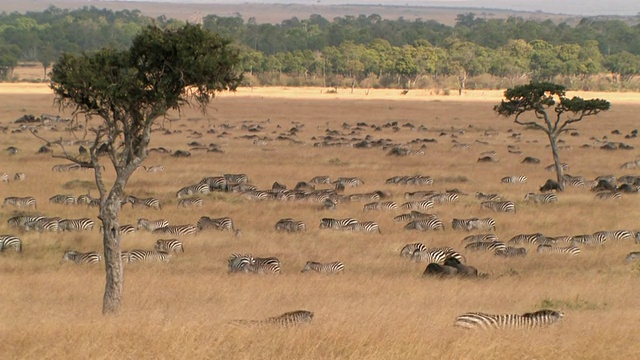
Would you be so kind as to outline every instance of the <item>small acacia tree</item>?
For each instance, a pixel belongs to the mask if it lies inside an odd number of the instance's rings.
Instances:
[[[507,117],[515,116],[515,123],[542,131],[547,135],[552,150],[558,183],[563,190],[564,179],[558,152],[557,141],[561,134],[575,129],[569,128],[570,124],[582,121],[584,117],[595,115],[602,111],[610,110],[610,104],[607,100],[597,99],[585,100],[579,97],[567,98],[564,86],[546,82],[532,82],[526,85],[513,87],[505,91],[506,100],[502,100],[500,104],[495,106],[494,110],[500,115]],[[532,114],[530,118],[524,119],[524,114]]]
[[[192,103],[204,112],[217,92],[236,89],[242,77],[238,67],[239,59],[237,52],[230,47],[230,42],[197,26],[188,24],[176,30],[163,30],[153,26],[147,27],[135,38],[129,50],[121,51],[106,49],[90,54],[77,55],[64,54],[52,68],[51,85],[59,107],[72,109],[76,117],[80,114],[99,120],[99,125],[91,128],[93,145],[89,149],[89,161],[66,154],[62,156],[94,171],[96,184],[100,195],[99,218],[104,226],[102,231],[106,272],[106,283],[103,301],[103,314],[117,313],[121,305],[124,281],[120,245],[120,236],[118,219],[123,193],[129,178],[147,156],[152,123],[172,109],[178,110]],[[103,179],[103,168],[99,162],[98,148],[109,158],[117,176],[109,188]]]

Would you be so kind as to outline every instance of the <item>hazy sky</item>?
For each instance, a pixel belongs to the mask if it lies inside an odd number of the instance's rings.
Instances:
[[[507,1],[493,0],[430,0],[426,1],[408,0],[125,0],[129,1],[140,1],[184,3],[278,3],[317,4],[323,5],[336,4],[374,4],[432,6],[464,7],[522,10],[527,11],[541,11],[549,13],[558,13],[580,15],[636,15],[640,13],[640,1],[636,0],[511,0]]]

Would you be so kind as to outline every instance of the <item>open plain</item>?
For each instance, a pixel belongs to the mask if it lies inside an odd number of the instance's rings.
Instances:
[[[172,224],[194,224],[202,216],[231,218],[243,235],[222,231],[201,231],[197,235],[180,237],[185,249],[165,263],[125,264],[125,295],[120,316],[101,316],[105,264],[81,265],[61,261],[64,250],[102,251],[96,207],[50,204],[47,199],[56,194],[97,194],[91,171],[53,172],[51,167],[65,162],[48,154],[35,154],[44,142],[13,121],[24,115],[58,114],[69,119],[70,113],[58,111],[45,84],[8,84],[0,86],[0,171],[11,178],[0,184],[1,196],[34,196],[38,209],[26,212],[66,218],[91,217],[96,223],[94,230],[81,232],[21,232],[6,223],[18,211],[9,205],[0,208],[0,234],[18,235],[24,244],[22,254],[8,250],[0,254],[0,357],[4,359],[85,358],[99,359],[216,358],[245,359],[582,359],[639,358],[640,266],[623,262],[627,253],[640,250],[634,239],[610,240],[600,246],[580,246],[580,255],[536,254],[536,245],[525,244],[527,257],[505,258],[486,252],[466,252],[461,241],[469,232],[451,229],[452,218],[493,217],[498,225],[495,233],[504,243],[517,234],[542,233],[547,236],[588,234],[603,230],[640,230],[640,194],[625,194],[619,200],[597,200],[587,184],[558,194],[558,203],[538,204],[523,201],[526,193],[535,191],[554,174],[543,169],[553,161],[544,134],[515,125],[511,119],[499,118],[491,108],[500,101],[500,92],[470,92],[460,96],[440,96],[420,89],[401,96],[398,90],[338,90],[337,95],[321,89],[241,89],[236,93],[219,95],[205,115],[189,110],[158,120],[150,147],[191,151],[188,159],[152,152],[143,165],[164,165],[165,171],[151,174],[139,168],[127,186],[126,193],[142,197],[156,196],[162,203],[162,210],[122,207],[120,224],[135,224],[138,218],[165,219]],[[202,196],[203,207],[177,208],[176,191],[205,177],[244,173],[258,189],[270,189],[275,181],[290,188],[315,176],[359,177],[365,184],[346,188],[343,195],[388,191],[391,201],[404,204],[406,191],[458,189],[469,195],[424,211],[438,215],[445,225],[445,231],[407,231],[393,218],[407,210],[362,211],[366,201],[341,201],[332,211],[313,201],[252,200],[243,194],[217,191]],[[636,94],[578,94],[585,97],[604,97],[612,102],[611,110],[577,124],[576,134],[563,137],[561,160],[570,166],[569,174],[591,180],[601,175],[640,175],[638,169],[621,169],[621,164],[640,159],[638,137],[627,136],[639,125],[640,99]],[[472,311],[500,314],[529,312],[546,308],[565,312],[562,321],[547,328],[528,331],[468,331],[452,326],[457,315]],[[477,279],[421,277],[426,265],[399,256],[403,245],[418,242],[430,247],[450,246],[465,256],[466,262],[488,276]],[[281,275],[227,274],[227,259],[233,252],[278,257],[282,263]],[[234,319],[261,319],[299,309],[314,311],[314,319],[305,326],[245,328],[230,325]],[[381,234],[318,229],[322,218],[351,218],[379,223]],[[496,193],[516,204],[516,214],[496,213],[481,209],[475,192]],[[70,123],[58,122],[36,127],[40,139],[82,141],[84,131],[66,131]],[[161,236],[142,231],[122,236],[122,250],[150,249]],[[323,262],[342,261],[346,270],[338,275],[300,273],[308,260]],[[433,185],[392,185],[385,182],[394,175],[431,175]],[[274,224],[284,217],[305,222],[307,232],[289,234],[275,231]],[[601,150],[604,141],[621,142],[635,149]],[[501,184],[502,177],[526,175],[525,184]],[[410,154],[395,157],[384,144],[400,145]],[[483,153],[492,151],[497,162],[477,162]],[[540,164],[522,164],[525,155],[541,159]],[[18,171],[27,175],[24,181],[12,180]],[[67,145],[67,152],[77,154],[78,145]],[[114,174],[106,158],[107,179]],[[12,145],[19,150],[12,156],[6,149]],[[55,156],[62,148],[52,146]]]

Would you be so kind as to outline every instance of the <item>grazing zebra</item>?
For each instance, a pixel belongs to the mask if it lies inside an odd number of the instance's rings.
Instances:
[[[500,201],[501,199],[501,197],[497,194],[495,193],[487,194],[480,192],[476,192],[476,195],[475,195],[478,200],[485,201]]]
[[[39,216],[16,216],[7,220],[8,225],[12,227],[25,229],[23,228],[25,228],[27,224],[33,223],[40,220],[44,218],[45,217]]]
[[[604,245],[608,238],[606,234],[596,232],[598,233],[572,236],[571,238],[571,242],[574,246],[576,244],[593,245]]]
[[[425,197],[425,200],[429,200],[433,202],[435,204],[439,204],[455,202],[459,200],[459,198],[458,194],[454,193],[436,193]]]
[[[464,261],[464,257],[459,253],[449,247],[439,247],[435,248],[432,248],[421,250],[414,251],[411,257],[411,261],[444,264],[447,258],[453,257],[460,261]]]
[[[137,228],[132,225],[127,224],[119,226],[119,230],[120,234],[123,235],[131,234],[135,233],[136,229]]]
[[[472,251],[480,251],[480,250],[493,252],[500,251],[506,251],[506,244],[502,242],[498,241],[484,241],[482,242],[476,242],[470,243],[465,246],[465,250]]]
[[[244,268],[246,272],[260,274],[280,274],[281,272],[280,261],[276,258],[268,258],[262,259],[258,258],[254,258],[252,262],[248,264]]]
[[[55,165],[52,167],[52,171],[57,172],[68,172],[76,170],[78,170],[82,167],[78,164],[73,163],[71,164],[61,164]]]
[[[198,183],[181,188],[176,194],[176,198],[178,198],[178,199],[182,198],[196,194],[209,194],[211,190],[209,185],[206,183]]]
[[[248,190],[244,192],[243,193],[244,197],[248,198],[250,200],[268,200],[275,199],[275,194],[269,191],[263,190]]]
[[[153,166],[146,167],[148,166],[143,166],[145,172],[150,173],[162,172],[165,171],[165,167],[162,165],[153,165]]]
[[[77,204],[76,203],[76,199],[75,197],[71,195],[67,195],[59,194],[60,195],[55,195],[50,198],[49,199],[49,203],[52,204],[73,205]]]
[[[415,252],[428,250],[424,244],[420,243],[412,243],[404,246],[400,251],[400,256],[407,257],[412,257],[412,256]]]
[[[383,192],[377,191],[369,193],[352,194],[347,197],[348,201],[365,201],[374,200],[376,201],[381,199],[381,193]]]
[[[87,218],[82,218],[78,219],[63,219],[59,221],[58,225],[59,231],[88,231],[93,230],[94,226],[94,220]]]
[[[497,235],[493,234],[479,234],[475,235],[471,235],[467,236],[461,241],[463,244],[467,243],[480,242],[493,241],[497,241],[499,240]]]
[[[309,183],[318,184],[331,184],[331,180],[329,176],[314,176],[309,182]]]
[[[457,317],[454,324],[457,327],[468,329],[495,330],[520,330],[544,327],[548,326],[560,320],[565,315],[561,312],[552,310],[545,309],[530,313],[526,313],[521,315],[515,314],[504,314],[498,315],[476,312],[466,313]]]
[[[166,234],[178,236],[196,235],[198,231],[198,227],[188,224],[184,225],[171,225],[155,229],[151,233],[158,234]]]
[[[585,177],[581,176],[572,176],[568,174],[563,174],[563,176],[564,184],[568,186],[575,187],[584,187],[586,183]]]
[[[184,248],[182,242],[176,239],[158,239],[154,247],[154,251],[165,252],[184,252]]]
[[[301,272],[315,271],[315,272],[327,274],[335,274],[344,271],[344,264],[341,262],[335,261],[337,262],[323,263],[308,261],[305,265]]]
[[[368,211],[392,210],[394,210],[398,208],[398,204],[396,202],[390,201],[386,201],[388,202],[376,202],[365,204],[363,207],[363,211],[367,212]]]
[[[540,203],[542,204],[553,203],[558,201],[557,195],[552,193],[538,194],[530,192],[525,195],[524,200],[527,201],[531,200],[536,204]]]
[[[525,176],[507,176],[509,177],[504,177],[501,179],[501,183],[506,184],[523,184],[527,182],[527,177]]]
[[[159,228],[161,228],[169,226],[169,222],[168,221],[163,219],[155,220],[151,221],[145,218],[139,218],[137,221],[137,227],[136,225],[137,230],[140,230],[153,231]]]
[[[376,232],[380,234],[381,234],[378,223],[377,223],[373,221],[368,221],[364,222],[358,222],[354,224],[352,224],[345,228],[345,230],[350,230],[356,232]]]
[[[411,221],[404,226],[403,230],[416,230],[421,231],[436,230],[445,230],[444,226],[442,222],[439,218],[436,217],[432,218]]]
[[[532,234],[521,234],[513,236],[508,242],[508,244],[519,244],[523,243],[528,244],[547,244],[546,237],[541,233],[534,233]]]
[[[332,183],[337,186],[339,186],[338,185],[346,187],[357,187],[363,185],[364,183],[362,180],[357,177],[341,177]]]
[[[89,195],[91,194],[84,194],[78,196],[76,202],[77,205],[87,205],[91,207],[98,206],[100,205],[100,199],[94,198]]]
[[[10,248],[15,248],[13,249],[17,252],[22,252],[22,242],[20,238],[16,236],[10,235],[0,235],[0,253]]]
[[[59,223],[62,219],[58,217],[46,218],[43,217],[35,221],[26,223],[24,227],[25,231],[35,230],[39,232],[47,231],[50,232],[57,232],[59,229]]]
[[[323,229],[344,230],[347,229],[354,224],[358,222],[356,219],[350,218],[339,219],[327,218],[322,218],[320,224],[319,229]]]
[[[227,189],[227,184],[228,186],[227,180],[223,177],[204,177],[200,182],[208,185],[213,192],[213,190],[226,191]]]
[[[509,257],[525,257],[527,254],[527,249],[523,247],[518,247],[520,248],[509,246],[507,246],[503,249],[494,251],[494,255],[498,256]]]
[[[622,192],[621,192],[614,190],[612,191],[603,191],[596,193],[595,198],[595,199],[602,200],[609,200],[613,199],[614,200],[621,199],[622,197]]]
[[[594,236],[598,236],[603,235],[609,240],[621,241],[624,240],[630,240],[634,238],[634,233],[633,231],[625,230],[616,230],[612,231],[599,231],[593,234]]]
[[[437,218],[437,215],[424,213],[417,211],[414,210],[409,213],[399,215],[393,218],[394,222],[404,222],[408,221],[426,219],[430,219]]]
[[[430,200],[423,200],[421,201],[412,201],[404,203],[401,206],[402,209],[429,209],[434,207],[434,202]]]
[[[556,169],[555,164],[550,164],[544,168],[545,171],[552,172],[556,171]],[[561,163],[560,164],[563,173],[564,172],[568,172],[570,168],[568,163]]]
[[[307,228],[305,223],[301,221],[297,221],[290,218],[286,218],[284,219],[280,219],[275,225],[275,231],[294,232],[305,232]]]
[[[14,175],[14,180],[17,181],[23,181],[27,178],[26,177],[25,173],[23,173],[19,172]]]
[[[228,260],[228,273],[246,272],[246,267],[253,262],[253,256],[249,254],[232,254]]]
[[[537,247],[536,253],[548,253],[565,254],[575,256],[579,255],[581,251],[578,247],[574,246],[562,247],[554,246],[546,244],[542,244]]]
[[[182,208],[201,207],[203,206],[203,199],[198,197],[193,197],[195,198],[180,199],[177,206]]]
[[[204,216],[197,221],[196,227],[199,231],[206,230],[221,230],[234,231],[234,224],[232,219],[228,217],[216,218],[212,218]]]
[[[489,209],[496,212],[516,213],[516,209],[514,203],[510,201],[483,201],[480,206],[481,209]]]
[[[63,261],[69,261],[73,262],[77,264],[94,264],[99,262],[103,259],[97,252],[93,252],[81,253],[77,251],[65,251],[65,252],[62,258]]]
[[[478,218],[460,219],[454,218],[452,221],[452,228],[455,230],[464,230],[468,231],[477,230],[496,230],[496,223],[495,219],[491,218]]]
[[[123,199],[123,204],[130,203],[133,208],[143,206],[159,210],[161,209],[161,204],[159,199],[155,198],[138,198],[134,196],[128,195]]]
[[[248,176],[245,174],[223,174],[224,179],[229,183],[242,184],[247,184],[249,181]]]
[[[26,208],[31,207],[34,209],[38,208],[37,207],[35,198],[30,196],[26,196],[28,197],[6,197],[3,202],[2,207],[9,205],[14,206],[20,208]]]
[[[163,251],[147,250],[136,250],[138,249],[124,252],[121,252],[125,262],[130,263],[139,262],[158,261],[165,262],[169,261],[171,255],[168,253]]]
[[[426,191],[406,192],[404,194],[404,198],[407,200],[416,200],[423,199],[427,198],[432,195],[437,194],[437,192],[433,190],[428,190],[430,191]]]
[[[281,315],[272,317],[262,320],[233,320],[230,324],[241,326],[253,326],[257,327],[266,326],[280,326],[285,327],[296,326],[311,322],[314,315],[314,312],[303,310],[296,310],[298,311],[288,312]]]

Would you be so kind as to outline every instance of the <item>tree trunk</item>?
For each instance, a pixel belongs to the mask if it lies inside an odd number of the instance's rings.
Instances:
[[[555,135],[548,133],[548,136],[552,150],[553,157],[557,176],[557,181],[560,187],[560,191],[564,191],[564,180],[562,168],[559,157],[559,155]]]
[[[101,207],[100,218],[103,224],[103,234],[104,256],[106,271],[106,282],[105,291],[103,299],[103,315],[119,313],[123,294],[124,276],[120,245],[120,235],[118,217],[120,206],[121,191],[112,189],[105,202]]]

